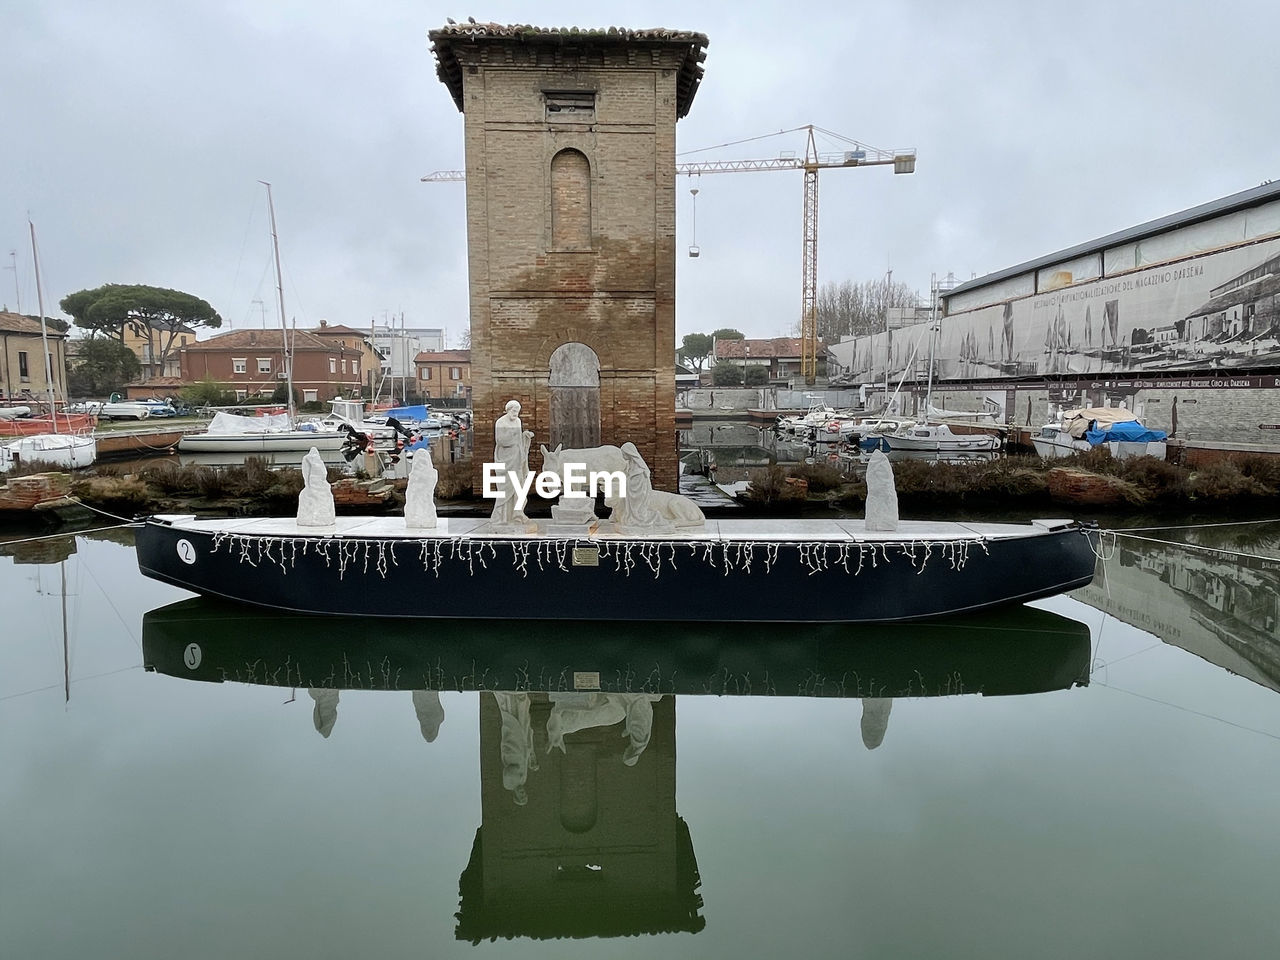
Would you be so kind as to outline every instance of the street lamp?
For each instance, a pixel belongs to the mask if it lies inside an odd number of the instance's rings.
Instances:
[[[744,351],[743,374],[743,383],[744,389],[747,385],[747,368],[750,351],[749,345],[744,339]]]

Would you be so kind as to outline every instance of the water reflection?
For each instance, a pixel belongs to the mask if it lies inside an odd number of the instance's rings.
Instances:
[[[383,620],[371,626],[367,619],[271,613],[205,598],[192,598],[152,610],[143,617],[143,655],[147,669],[190,680],[260,684],[311,690],[349,689],[684,695],[880,698],[942,696],[964,694],[1009,695],[1068,689],[1088,681],[1089,635],[1087,625],[1038,609],[1023,606],[977,616],[901,624],[861,625],[822,624],[786,625],[508,621]]]
[[[699,420],[678,434],[685,470],[708,475],[716,483],[731,483],[748,479],[752,471],[774,464],[791,465],[806,463],[830,464],[852,479],[861,476],[872,451],[828,435],[807,437],[780,432],[771,425],[761,425],[742,420],[714,421]],[[895,451],[886,453],[891,461],[918,460],[959,463],[991,460],[1003,456],[1001,451]]]
[[[1280,617],[1280,558],[1280,538],[1275,523],[1266,528],[1214,527],[1196,531],[1156,531],[1118,536],[1099,564],[1093,584],[1072,595],[1119,620],[1131,624],[1223,668],[1280,692],[1280,641],[1275,633]],[[1170,542],[1167,538],[1181,534],[1186,542]]]
[[[669,957],[847,952],[851,935],[874,953],[943,956],[968,943],[992,957],[1102,955],[1273,955],[1277,938],[1268,891],[1274,887],[1277,710],[1274,539],[1200,532],[1175,545],[1122,540],[1087,596],[1115,617],[1062,597],[1040,605],[1094,625],[1100,668],[1080,624],[1036,612],[897,628],[587,627],[561,637],[553,624],[382,623],[278,616],[194,600],[165,606],[179,591],[138,576],[125,530],[110,535],[0,546],[0,573],[8,624],[0,653],[0,793],[15,824],[1,846],[11,883],[0,903],[7,956],[230,956],[250,937],[262,953],[360,955],[374,941],[387,953],[450,956],[485,938],[611,935],[702,930],[656,944]],[[617,956],[652,955],[653,939],[595,944]],[[1091,922],[1062,925],[1062,903]],[[1162,645],[1118,617],[1171,641]],[[507,949],[562,950],[526,942]]]
[[[372,631],[367,621],[264,614],[202,598],[154,609],[143,617],[143,652],[146,669],[190,681],[251,683],[308,690],[316,731],[328,739],[339,718],[340,693],[345,689],[408,691],[424,741],[434,741],[445,719],[439,691],[479,691],[481,819],[459,886],[456,938],[473,942],[499,937],[610,936],[700,930],[706,925],[692,834],[676,804],[676,700],[683,695],[862,698],[861,729],[846,738],[875,750],[885,740],[894,699],[968,694],[1015,695],[1067,689],[1088,683],[1089,631],[1082,623],[1032,608],[930,623],[873,627],[809,626],[785,628],[731,625],[382,622]]]

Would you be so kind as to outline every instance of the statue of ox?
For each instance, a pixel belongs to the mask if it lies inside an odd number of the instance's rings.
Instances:
[[[615,474],[625,477],[628,461],[622,449],[617,446],[606,445],[593,448],[565,449],[559,443],[554,450],[550,450],[544,445],[539,445],[543,460],[542,472],[556,474],[560,478],[562,490],[565,484],[564,464],[581,464],[585,466],[585,477],[588,481],[593,473]],[[605,503],[612,508],[618,492],[617,481],[609,488]],[[566,505],[566,498],[562,495],[560,502]],[[588,496],[593,496],[589,489]]]

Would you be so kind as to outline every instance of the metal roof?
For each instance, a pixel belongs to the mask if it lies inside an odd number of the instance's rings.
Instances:
[[[980,277],[964,282],[943,295],[943,299],[1051,265],[1189,225],[1280,198],[1280,181],[1266,183],[1228,196],[1153,220]]]

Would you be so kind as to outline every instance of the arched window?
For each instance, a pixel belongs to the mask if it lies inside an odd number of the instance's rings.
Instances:
[[[564,343],[551,354],[549,366],[550,407],[550,440],[553,447],[558,443],[568,448],[590,448],[600,444],[600,362],[594,350],[581,342]]]
[[[551,192],[552,248],[558,250],[591,249],[591,195],[590,164],[585,154],[573,149],[564,149],[553,156],[551,163]]]

